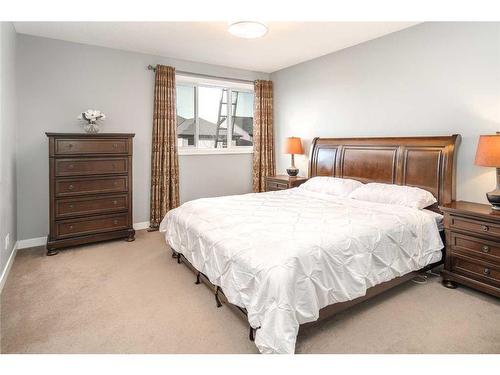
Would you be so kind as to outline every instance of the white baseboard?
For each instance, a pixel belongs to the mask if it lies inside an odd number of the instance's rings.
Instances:
[[[22,249],[34,247],[42,246],[46,245],[47,239],[46,235],[45,237],[29,238],[31,239],[19,240],[17,243],[17,249]],[[147,222],[142,222],[134,223],[132,227],[136,230],[141,230],[149,228],[149,221],[145,221]]]
[[[135,223],[134,222],[133,227],[135,230],[139,230],[148,229],[150,224],[149,221],[145,221],[147,222],[141,222]]]
[[[35,247],[42,246],[46,245],[47,238],[45,235],[44,237],[40,237],[22,240],[17,241],[17,248],[20,249]]]
[[[1,294],[6,281],[8,275],[17,253],[18,247],[18,243],[16,242],[10,256],[0,277],[0,294]]]

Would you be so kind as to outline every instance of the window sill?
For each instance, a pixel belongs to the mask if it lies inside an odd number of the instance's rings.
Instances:
[[[253,154],[253,147],[232,147],[234,148],[222,149],[207,149],[185,148],[178,148],[178,156],[191,155],[213,155],[236,154]]]

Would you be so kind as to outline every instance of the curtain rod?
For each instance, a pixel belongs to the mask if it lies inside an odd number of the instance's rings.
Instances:
[[[194,76],[202,78],[207,78],[225,80],[237,82],[249,83],[253,84],[254,82],[255,81],[240,79],[218,76],[202,74],[198,73],[184,71],[176,70],[176,74]],[[153,65],[149,65],[148,64],[147,69],[152,71],[156,71],[156,69]]]

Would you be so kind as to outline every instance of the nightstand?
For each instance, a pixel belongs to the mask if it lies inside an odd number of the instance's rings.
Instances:
[[[489,294],[500,297],[500,212],[493,212],[490,205],[458,201],[439,207],[444,213],[444,220],[446,240],[446,253],[445,266],[442,272],[443,285],[449,288],[456,288],[457,284],[462,284]]]
[[[291,177],[287,175],[279,175],[275,176],[270,176],[266,177],[266,191],[270,191],[283,190],[300,186],[303,183],[307,181],[307,177]]]

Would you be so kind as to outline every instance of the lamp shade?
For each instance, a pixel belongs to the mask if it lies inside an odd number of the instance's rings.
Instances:
[[[288,154],[302,154],[303,152],[301,140],[301,138],[297,137],[288,137],[287,139],[286,137],[285,148],[285,153]]]
[[[500,167],[500,134],[495,135],[481,135],[479,139],[475,160],[475,164],[481,166]]]

